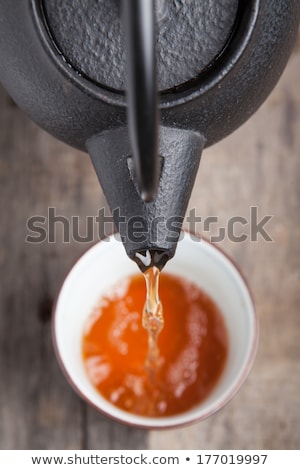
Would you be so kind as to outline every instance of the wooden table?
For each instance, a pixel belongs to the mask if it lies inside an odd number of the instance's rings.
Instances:
[[[26,225],[29,218],[35,215],[48,217],[48,208],[55,207],[56,213],[70,220],[74,214],[80,217],[82,234],[85,234],[86,216],[96,216],[98,208],[105,206],[105,201],[88,157],[60,143],[33,124],[14,104],[4,90],[0,90],[0,375],[0,449],[187,449],[191,448],[248,449],[300,448],[300,242],[300,46],[298,42],[280,83],[264,105],[248,123],[224,141],[205,151],[189,207],[203,217],[218,216],[218,221],[206,235],[216,235],[221,227],[225,228],[225,239],[219,243],[234,257],[247,277],[255,298],[260,322],[260,346],[252,373],[240,392],[224,409],[203,423],[172,431],[150,432],[130,428],[105,419],[79,399],[70,387],[58,366],[51,342],[51,306],[62,282],[72,264],[92,243],[63,242],[61,224],[57,224],[55,243],[29,243],[24,240],[29,233]],[[247,236],[244,242],[234,242],[227,229],[233,216],[249,217],[251,206],[258,208],[259,219],[272,214],[272,219],[265,227],[273,241],[268,243],[259,235],[255,242],[253,223],[240,227]],[[203,231],[203,224],[196,227]]]

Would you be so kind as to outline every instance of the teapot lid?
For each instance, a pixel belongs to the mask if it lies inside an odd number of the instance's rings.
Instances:
[[[158,87],[159,91],[166,91],[182,85],[198,76],[219,57],[228,42],[234,30],[238,14],[239,0],[215,0],[208,2],[173,0],[156,0],[155,5],[157,25],[156,40]],[[95,2],[94,0],[65,2],[57,0],[48,0],[43,3],[45,21],[57,49],[64,58],[68,65],[86,78],[98,85],[117,92],[123,92],[126,87],[126,57],[124,35],[122,26],[120,2],[116,1],[105,1]]]
[[[278,80],[286,64],[297,34],[300,12],[299,0],[175,0],[157,0],[158,30],[161,43],[169,37],[174,38],[165,44],[171,44],[159,56],[160,77],[160,109],[162,126],[198,131],[206,137],[205,148],[229,134],[249,118],[266,98]],[[122,52],[118,61],[118,72],[111,72],[115,56],[107,50],[105,61],[106,71],[103,78],[97,77],[87,64],[93,64],[92,55],[94,43],[97,54],[101,52],[97,42],[103,27],[106,47],[114,35],[106,23],[98,25],[99,18],[91,18],[91,24],[86,25],[81,4],[93,5],[100,10],[110,8],[116,25],[120,22],[120,0],[103,1],[81,0],[28,0],[24,2],[13,2],[9,0],[0,0],[0,16],[3,20],[0,29],[0,81],[17,104],[38,124],[57,138],[79,149],[86,150],[86,141],[96,134],[127,125],[126,104],[122,82]],[[82,34],[79,43],[89,42],[88,62],[79,69],[80,56],[71,56],[72,44],[76,38],[76,29],[71,20],[78,11],[77,28],[81,24]],[[63,43],[63,31],[70,27],[74,35]],[[182,19],[171,23],[169,8]],[[208,51],[201,47],[205,37],[210,38]],[[208,25],[200,23],[202,16],[198,11],[207,16]],[[102,66],[95,57],[98,73],[102,73]],[[189,9],[183,14],[186,5],[193,6],[193,15]],[[171,74],[167,58],[175,68]],[[87,51],[76,48],[83,56]],[[98,36],[92,35],[92,30],[99,32]],[[106,77],[114,78],[114,82],[107,81]],[[196,56],[198,68],[194,69]],[[186,67],[182,61],[190,62]],[[182,26],[182,34],[177,33]],[[187,74],[179,76],[178,72]]]

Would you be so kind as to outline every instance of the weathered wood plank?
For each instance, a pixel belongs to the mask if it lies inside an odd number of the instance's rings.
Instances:
[[[145,435],[138,434],[103,418],[92,410],[87,411],[87,407],[73,392],[59,368],[52,348],[50,321],[52,303],[66,274],[76,259],[92,244],[73,241],[63,243],[62,223],[57,225],[55,232],[57,238],[55,243],[30,244],[25,242],[27,219],[34,215],[47,216],[48,207],[55,207],[57,215],[63,216],[70,220],[72,216],[79,216],[81,237],[85,235],[85,222],[88,215],[94,216],[105,203],[95,174],[88,157],[58,142],[28,120],[1,88],[0,96],[0,293],[0,449],[36,449],[122,448],[145,447]]]

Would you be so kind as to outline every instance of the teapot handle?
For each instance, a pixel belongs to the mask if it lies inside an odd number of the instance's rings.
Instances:
[[[137,181],[141,196],[146,202],[154,199],[157,193],[159,177],[158,153],[158,112],[157,83],[155,61],[155,27],[154,0],[122,0],[123,20],[125,32],[127,55],[127,114],[130,140]]]

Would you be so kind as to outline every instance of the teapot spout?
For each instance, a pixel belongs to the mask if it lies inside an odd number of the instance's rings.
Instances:
[[[187,206],[193,187],[200,160],[202,150],[206,139],[198,132],[160,126],[159,148],[160,172],[158,190],[156,198],[150,202],[144,201],[140,195],[135,174],[127,128],[114,129],[92,137],[87,142],[87,147],[99,180],[111,210],[127,254],[133,260],[138,264],[139,268],[143,271],[154,265],[162,269],[166,262],[174,256]]]

